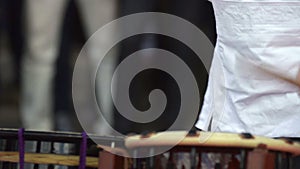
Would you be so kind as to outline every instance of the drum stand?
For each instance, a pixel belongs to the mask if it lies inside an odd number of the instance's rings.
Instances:
[[[172,133],[165,133],[163,132],[150,135],[148,139],[141,135],[132,136],[125,139],[125,145],[134,153],[133,157],[139,157],[139,152],[145,153],[145,152],[149,151],[149,158],[133,158],[133,162],[132,169],[157,169],[161,168],[160,164],[156,164],[157,158],[161,158],[162,155],[154,156],[150,156],[158,149],[165,146],[170,146],[174,145],[174,147],[168,150],[169,156],[166,169],[202,169],[202,163],[208,162],[202,158],[209,154],[213,154],[219,157],[210,168],[212,167],[216,169],[292,169],[292,155],[300,155],[300,144],[296,142],[292,142],[281,139],[277,139],[255,136],[245,133],[240,134],[226,133],[216,133],[198,132],[194,134],[190,134],[185,131],[175,131]],[[189,160],[190,164],[188,168],[184,168],[184,166],[176,166],[177,158],[176,160],[176,155],[182,153],[189,153]],[[170,138],[170,135],[181,136],[185,134],[187,136],[178,143]],[[201,135],[208,136],[206,140],[200,139]]]

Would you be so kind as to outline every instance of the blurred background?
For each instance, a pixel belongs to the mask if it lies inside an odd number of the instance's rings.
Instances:
[[[95,0],[0,0],[0,128],[17,128],[22,127],[40,130],[82,131],[77,119],[72,102],[72,75],[74,63],[86,40],[100,27],[116,18],[126,15],[141,12],[162,12],[172,14],[183,18],[191,22],[204,32],[214,45],[216,39],[215,22],[212,7],[209,1],[203,0]],[[115,65],[127,56],[135,51],[145,48],[154,47],[162,48],[176,53],[184,60],[193,64],[191,69],[199,73],[197,80],[202,98],[205,90],[208,76],[203,64],[193,61],[195,54],[183,44],[171,38],[160,35],[147,34],[130,37],[116,46],[118,52],[114,54],[116,59],[110,63]],[[168,116],[172,118],[172,113],[178,109],[175,89],[168,83],[172,83],[172,79],[158,77],[156,71],[152,72],[146,72],[147,76],[153,80],[138,83],[141,90],[132,94],[136,98],[142,97],[141,91],[145,89],[161,88],[170,94],[167,110]],[[114,124],[125,133],[133,131],[141,132],[150,129],[137,128],[134,124],[128,123],[118,116],[114,109],[112,109],[112,120],[119,122]],[[170,124],[162,120],[150,130],[162,130]],[[142,109],[147,106],[142,99],[132,99],[137,100],[135,104]],[[153,26],[153,23],[145,24],[145,29],[149,26]],[[106,96],[99,96],[100,101],[106,98]],[[107,109],[113,105],[107,103]],[[89,66],[83,65],[83,69]],[[97,49],[92,52],[97,53]],[[100,89],[105,90],[105,86]]]

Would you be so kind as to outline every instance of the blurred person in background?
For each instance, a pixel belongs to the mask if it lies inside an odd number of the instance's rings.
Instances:
[[[22,87],[21,110],[21,117],[24,127],[29,129],[44,130],[54,130],[53,95],[53,80],[55,72],[55,64],[58,54],[60,36],[60,30],[64,13],[68,0],[25,0],[25,24],[26,36],[25,51],[22,66]],[[83,0],[78,0],[77,2],[83,22],[84,28],[84,32],[88,38],[89,37],[102,26],[114,19],[116,12],[116,4],[114,0],[91,0],[87,1]],[[91,48],[88,54],[91,58],[96,58],[97,51],[101,50],[101,45],[109,40],[109,35],[108,35],[97,42],[96,41],[98,48]],[[107,102],[107,111],[109,111],[110,104]],[[106,87],[100,86],[100,92]],[[88,63],[93,63],[92,59]],[[113,60],[111,60],[110,64],[113,64]],[[98,129],[101,127],[95,127]]]
[[[0,0],[0,127],[11,127],[13,128],[20,127],[20,121],[18,112],[19,102],[18,103],[19,98],[20,66],[21,60],[23,39],[22,35],[22,28],[21,24],[22,18],[21,14],[23,1],[21,0]]]
[[[173,80],[156,70],[149,70],[148,72],[143,74],[142,78],[134,80],[142,87],[138,87],[132,91],[131,96],[133,96],[131,101],[136,107],[147,110],[150,106],[148,102],[145,101],[144,96],[148,95],[147,91],[154,89],[161,89],[166,94],[168,102],[162,116],[153,122],[145,124],[140,124],[129,121],[119,114],[115,114],[116,128],[123,133],[133,132],[137,133],[141,133],[145,131],[162,131],[168,129],[177,117],[175,112],[179,112],[180,102],[180,94]],[[192,23],[205,33],[209,39],[214,45],[216,37],[214,16],[211,3],[207,1],[191,0],[187,1],[181,0],[141,0],[137,1],[133,0],[120,0],[119,3],[121,16],[142,12],[161,12],[166,13],[180,17]],[[126,39],[120,43],[120,61],[136,51],[148,48],[158,48],[167,50],[175,54],[187,63],[190,69],[198,73],[196,78],[201,95],[204,95],[207,77],[208,75],[202,63],[197,61],[197,56],[187,47],[181,42],[170,37],[156,34],[144,34],[140,35],[136,35]],[[159,31],[161,29],[155,18],[151,20],[146,20],[140,24],[145,31],[151,28],[157,29]],[[141,62],[147,62],[151,63],[155,57],[150,54]],[[124,30],[130,30],[132,25],[122,25],[121,32]],[[184,29],[182,34],[186,33]],[[172,32],[172,27],[169,28]]]
[[[141,109],[148,109],[149,103],[143,98],[148,95],[149,90],[160,89],[167,95],[167,105],[162,115],[153,122],[142,124],[134,123],[124,118],[118,114],[115,114],[116,128],[123,133],[127,133],[131,132],[138,133],[145,133],[155,131],[155,132],[167,130],[172,124],[177,116],[176,113],[179,112],[180,102],[180,95],[173,81],[160,72],[155,70],[149,70],[148,72],[144,73],[140,79],[135,79],[138,87],[133,90],[131,94],[132,98],[132,104]],[[212,44],[215,44],[216,38],[216,33],[214,16],[212,6],[210,2],[201,0],[191,0],[187,1],[181,0],[141,0],[137,1],[131,0],[120,0],[120,15],[122,16],[140,12],[162,12],[178,16],[190,22],[199,28],[208,37]],[[136,35],[125,40],[121,43],[120,50],[120,60],[122,60],[134,52],[147,48],[157,48],[164,49],[173,53],[186,62],[191,70],[197,72],[197,76],[195,76],[202,99],[205,92],[208,75],[202,63],[197,61],[195,54],[181,42],[172,38],[166,36],[154,34],[143,34],[141,35]],[[191,168],[189,153],[179,153],[175,158],[174,167],[179,168]],[[160,26],[155,19],[151,20],[146,20],[142,23],[138,23],[146,30],[150,27],[159,30]],[[155,57],[150,53],[143,62],[147,62],[151,63]],[[124,25],[127,27],[122,29],[130,29],[132,25]],[[196,119],[190,122],[191,123],[195,123]],[[187,117],[190,112],[186,112]],[[186,33],[184,29],[182,34]],[[172,32],[172,27],[169,28]]]
[[[14,93],[18,93],[14,91],[18,88],[20,79],[20,60],[22,53],[22,44],[23,40],[21,28],[21,22],[22,4],[22,0],[13,0],[9,1],[5,0],[0,0],[0,71],[0,90],[2,87],[2,98],[4,94],[7,99],[7,93],[13,91]]]

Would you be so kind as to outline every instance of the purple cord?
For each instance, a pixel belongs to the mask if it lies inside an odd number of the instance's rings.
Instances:
[[[24,138],[24,128],[20,128],[18,132],[18,143],[19,149],[18,147],[19,151],[19,161],[20,169],[24,169],[24,164],[25,160],[24,156],[25,152],[24,147],[25,143]]]
[[[82,140],[80,150],[80,158],[79,165],[78,169],[85,169],[86,165],[86,158],[87,142],[87,136],[86,132],[82,132]]]

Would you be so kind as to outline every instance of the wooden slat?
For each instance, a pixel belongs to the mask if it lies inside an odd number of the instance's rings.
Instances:
[[[78,166],[79,164],[79,156],[71,155],[62,155],[52,154],[32,153],[25,153],[25,161],[26,163],[43,164],[63,165],[66,166]],[[19,163],[19,153],[17,152],[1,152],[0,150],[0,161],[7,162]],[[97,168],[98,166],[98,157],[86,157],[86,166],[89,167]]]

